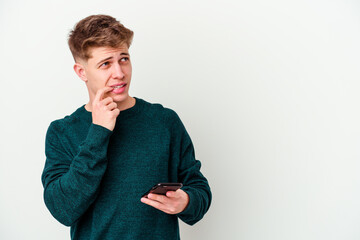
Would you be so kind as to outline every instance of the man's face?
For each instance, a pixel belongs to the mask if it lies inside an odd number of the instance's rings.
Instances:
[[[119,104],[129,101],[129,88],[131,79],[132,69],[128,48],[125,44],[118,48],[102,47],[95,47],[90,49],[92,57],[86,61],[80,61],[80,63],[76,63],[74,67],[78,64],[83,67],[82,77],[79,75],[86,83],[89,93],[90,101],[93,101],[98,90],[107,86],[114,87],[114,89],[106,94],[104,98],[109,96],[113,98],[113,101]]]

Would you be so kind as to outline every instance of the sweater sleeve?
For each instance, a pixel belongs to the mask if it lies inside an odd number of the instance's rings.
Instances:
[[[61,223],[67,226],[73,225],[84,213],[93,202],[97,196],[101,180],[107,166],[107,148],[112,131],[109,130],[99,125],[91,124],[86,139],[79,145],[77,156],[72,156],[64,146],[61,140],[61,126],[58,126],[57,122],[53,122],[49,127],[46,135],[45,146],[46,161],[42,176],[42,181],[44,188],[44,200],[47,207],[53,216]]]
[[[188,194],[189,198],[189,204],[185,210],[177,215],[181,220],[190,225],[192,225],[201,220],[210,207],[212,196],[210,188],[207,180],[201,172],[200,170],[201,166],[201,162],[195,159],[195,151],[191,139],[184,126],[177,114],[175,112],[175,119],[172,126],[173,131],[172,146],[173,159],[178,159],[178,180],[182,182],[183,184],[182,190]]]

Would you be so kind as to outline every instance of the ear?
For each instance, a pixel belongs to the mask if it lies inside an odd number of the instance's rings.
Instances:
[[[83,64],[79,63],[75,63],[73,67],[75,72],[76,72],[76,73],[80,78],[81,79],[85,82],[89,81],[88,80],[86,76],[85,66],[84,68]]]

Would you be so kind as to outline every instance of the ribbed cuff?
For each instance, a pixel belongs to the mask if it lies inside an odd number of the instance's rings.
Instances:
[[[102,126],[95,124],[91,123],[85,142],[89,146],[89,150],[92,152],[97,153],[104,151],[104,147],[106,147],[105,150],[106,152],[109,141],[109,140],[113,132],[106,128]]]

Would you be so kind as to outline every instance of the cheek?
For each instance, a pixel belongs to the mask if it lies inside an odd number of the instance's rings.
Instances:
[[[127,70],[126,68],[126,75],[131,76],[132,74],[132,69],[130,66]]]
[[[105,87],[107,83],[111,78],[111,74],[108,72],[100,72],[102,73],[93,74],[91,79],[92,81],[91,85],[96,88],[101,88]]]

